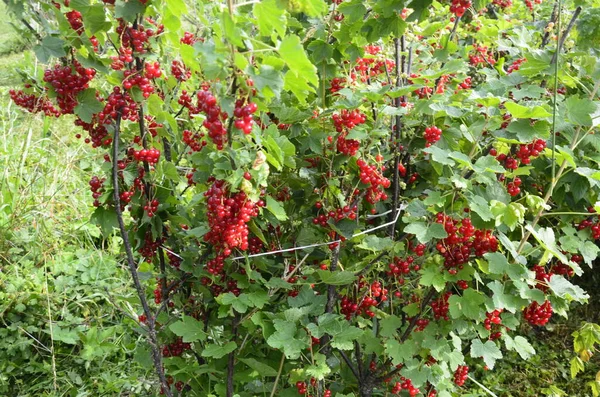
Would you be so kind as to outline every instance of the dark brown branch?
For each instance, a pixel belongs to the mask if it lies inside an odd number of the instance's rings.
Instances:
[[[360,374],[359,374],[349,358],[345,353],[344,351],[340,350],[339,351],[339,352],[342,358],[346,364],[350,369],[353,374],[358,381],[360,381],[361,377]]]
[[[556,22],[558,15],[558,10],[559,0],[555,0],[554,6],[547,27],[551,24],[550,23],[554,24]],[[542,41],[540,47],[542,49],[548,44],[550,37],[550,31],[546,31],[543,37],[542,36]]]
[[[332,313],[338,295],[337,294],[336,287],[333,285],[329,285],[327,289],[327,299],[325,309],[325,313]],[[332,252],[332,257],[330,265],[330,271],[333,272],[337,270],[339,258],[340,250],[340,243],[338,242],[336,246]],[[328,356],[331,350],[331,348],[329,344],[330,340],[330,335],[323,335],[320,340],[320,345],[325,355]],[[334,241],[338,239],[337,232],[334,237]]]
[[[118,165],[120,132],[121,114],[119,113],[116,118],[114,135],[113,140],[112,167],[113,199],[121,236],[126,254],[128,267],[137,293],[139,298],[148,323],[148,339],[152,352],[153,363],[163,391],[167,397],[172,397],[171,390],[164,373],[162,361],[162,356],[157,339],[155,318],[149,306],[145,295],[145,291],[139,279],[131,245],[129,239],[128,231],[126,229],[121,209],[118,174],[119,170]]]
[[[561,34],[557,48],[554,54],[550,63],[552,65],[557,61],[558,55],[562,50],[562,48],[567,37],[574,26],[575,22],[582,10],[582,6],[578,6],[575,10],[570,21],[569,22],[565,31]]]
[[[399,151],[401,123],[401,115],[396,115],[394,124],[391,131],[394,159],[393,174],[392,187],[393,191],[392,202],[392,209],[387,222],[392,222],[396,217],[400,190],[399,186],[400,182],[399,169],[400,156]],[[394,38],[395,52],[396,74],[396,87],[400,87],[402,83],[401,76],[401,68],[404,69],[404,59],[401,60],[400,54],[401,50],[401,41],[404,46],[404,39]],[[388,229],[388,233],[392,239],[394,238],[396,223],[392,223]],[[401,98],[399,97],[395,99],[395,105],[397,109],[400,109],[401,103]]]
[[[235,356],[235,351],[229,353],[228,359],[227,376],[227,397],[233,397],[234,393],[234,378]],[[237,313],[236,313],[232,320],[232,342],[237,338],[238,330],[238,325],[239,317]]]

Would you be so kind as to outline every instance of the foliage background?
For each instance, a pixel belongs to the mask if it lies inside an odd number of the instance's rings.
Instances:
[[[120,243],[117,238],[104,240],[96,226],[88,222],[91,212],[87,182],[90,172],[94,171],[96,154],[80,141],[73,139],[68,122],[50,124],[41,117],[18,113],[7,98],[7,89],[20,84],[14,65],[30,65],[35,62],[26,42],[14,33],[6,19],[0,26],[2,44],[0,48],[1,121],[0,237],[0,392],[8,396],[65,395],[151,395],[147,363],[135,361],[139,338],[133,329],[136,325],[126,316],[137,311],[126,304],[135,302],[124,267],[114,260]],[[492,373],[481,372],[476,374],[481,383],[500,396],[533,396],[559,393],[551,387],[563,390],[570,396],[588,396],[584,381],[593,379],[600,366],[597,357],[593,357],[585,374],[572,381],[567,363],[572,356],[571,334],[582,321],[598,322],[598,295],[593,294],[599,281],[594,273],[584,280],[577,280],[592,296],[590,305],[578,308],[569,320],[554,321],[547,330],[523,328],[539,354],[527,363],[509,355]],[[471,396],[486,395],[477,385],[469,383]],[[114,304],[118,296],[118,309]]]

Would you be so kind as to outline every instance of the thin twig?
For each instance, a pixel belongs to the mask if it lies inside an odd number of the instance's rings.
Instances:
[[[561,34],[558,45],[556,51],[553,56],[550,64],[554,64],[558,60],[558,55],[561,51],[565,41],[570,32],[574,26],[575,22],[582,10],[582,6],[578,6],[575,10],[569,23],[565,31]]]
[[[270,397],[274,397],[277,389],[278,382],[282,372],[285,360],[285,354],[282,353],[282,357],[280,363],[278,371],[272,390],[270,394]]]
[[[350,369],[353,374],[356,378],[356,379],[360,381],[362,379],[361,378],[355,367],[353,365],[351,361],[344,351],[340,350],[339,351],[339,352],[342,358],[346,364]]]
[[[145,291],[139,279],[131,245],[129,239],[128,231],[126,229],[121,208],[118,173],[119,171],[118,164],[121,116],[120,111],[116,117],[113,140],[112,167],[113,197],[114,205],[121,235],[126,254],[128,267],[137,293],[139,298],[148,323],[148,339],[152,352],[154,366],[163,391],[167,397],[172,397],[172,393],[164,372],[161,352],[159,348],[155,326],[155,319],[149,306],[146,298]]]

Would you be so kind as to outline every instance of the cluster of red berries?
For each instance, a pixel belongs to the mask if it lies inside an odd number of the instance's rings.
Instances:
[[[471,88],[472,86],[472,78],[470,77],[466,77],[465,80],[458,84],[457,89],[458,90],[466,90]]]
[[[212,185],[204,195],[207,199],[207,214],[210,230],[204,237],[204,241],[210,243],[217,250],[218,254],[215,259],[211,260],[207,266],[207,270],[212,274],[219,274],[222,270],[224,258],[230,255],[234,247],[245,251],[249,248],[247,223],[254,217],[258,216],[258,208],[265,204],[261,201],[255,203],[250,200],[244,192],[231,193],[224,181],[211,178]]]
[[[595,240],[600,239],[600,224],[598,223],[594,223],[592,219],[590,218],[591,219],[586,219],[582,221],[577,225],[577,229],[579,230],[583,230],[587,228],[590,228],[592,235]],[[587,209],[590,214],[596,214],[596,211],[593,206],[591,206],[587,208]],[[597,217],[600,218],[600,216]],[[579,254],[578,257],[580,257]]]
[[[465,218],[459,221],[451,218],[443,213],[436,214],[436,222],[443,225],[448,236],[437,243],[436,248],[444,258],[444,266],[452,274],[457,274],[457,269],[462,269],[463,264],[467,263],[470,259],[472,255],[479,257],[488,252],[496,252],[498,248],[498,242],[495,236],[493,236],[489,230],[483,230],[475,229],[471,222],[470,218]]]
[[[307,393],[307,386],[306,382],[301,381],[297,381],[299,382],[296,382],[296,387],[299,394],[304,395]]]
[[[89,83],[94,77],[96,73],[95,69],[84,68],[77,61],[73,61],[73,65],[66,65],[56,64],[53,68],[45,70],[43,80],[51,86],[56,94],[56,101],[63,114],[72,114],[76,105],[78,104],[77,98],[77,94],[89,87]]]
[[[182,355],[184,351],[191,349],[191,344],[183,342],[180,336],[176,341],[170,344],[163,346],[162,352],[164,357],[177,357]]]
[[[136,86],[139,87],[143,94],[144,98],[148,98],[154,91],[154,87],[150,79],[146,75],[145,73],[141,73],[134,69],[126,70],[124,72],[123,89],[129,90]]]
[[[530,164],[532,159],[539,156],[546,146],[546,142],[542,139],[538,139],[528,144],[520,144],[518,149],[513,157],[504,153],[500,154],[497,154],[497,150],[493,148],[489,151],[490,155],[496,156],[496,158],[506,169],[515,170],[519,167],[519,164]]]
[[[183,44],[192,45],[199,41],[203,41],[195,36],[193,33],[185,31],[184,36],[180,39],[180,43]]]
[[[446,292],[430,304],[434,315],[435,320],[441,320],[439,319],[449,320],[448,316],[449,304],[448,300],[452,294],[451,292]]]
[[[542,0],[525,0],[525,3],[528,9],[532,12],[533,12],[534,7],[534,3],[537,4],[541,4],[542,2]]]
[[[128,190],[121,192],[119,198],[120,196],[121,207],[122,209],[130,202],[132,198],[135,194],[135,191],[126,191]]]
[[[134,158],[139,162],[148,162],[151,166],[157,163],[160,157],[160,151],[154,148],[148,149],[142,149],[138,151],[134,151],[133,154]]]
[[[493,66],[497,62],[491,50],[489,50],[487,46],[480,45],[474,44],[473,49],[473,53],[469,54],[469,59],[470,65],[475,67],[479,65],[484,65],[488,64]]]
[[[340,114],[334,113],[332,117],[336,131],[339,133],[336,144],[338,152],[350,156],[356,155],[360,145],[359,141],[352,139],[345,139],[349,132],[351,130],[357,125],[364,124],[366,121],[366,116],[357,109],[350,111],[343,109]]]
[[[197,109],[205,114],[206,118],[203,123],[203,125],[208,131],[208,135],[216,146],[218,150],[222,150],[227,140],[227,131],[223,121],[227,119],[227,114],[221,110],[221,108],[217,103],[216,97],[206,89],[202,89],[197,93],[198,105]]]
[[[74,125],[82,127],[83,130],[88,132],[89,138],[84,139],[86,143],[92,143],[92,147],[109,146],[112,142],[112,138],[109,136],[108,131],[104,125],[95,123],[87,123],[78,118],[74,121]],[[81,134],[76,134],[76,138],[81,138]],[[94,119],[98,119],[95,116]]]
[[[388,290],[382,287],[381,283],[377,281],[373,282],[370,286],[365,283],[362,280],[359,284],[359,289],[366,287],[368,287],[363,297],[358,301],[346,296],[342,296],[340,303],[341,308],[340,312],[345,315],[347,320],[349,320],[355,315],[359,315],[363,314],[371,318],[375,317],[375,313],[371,309],[371,307],[375,307],[381,303],[388,300]]]
[[[521,64],[525,62],[526,60],[526,58],[521,58],[512,62],[512,64],[508,66],[507,70],[507,74],[509,74],[520,69]]]
[[[138,249],[138,253],[144,258],[146,262],[151,262],[153,257],[157,254],[155,253],[162,243],[162,239],[153,239],[152,234],[149,230],[145,235],[143,245]]]
[[[419,389],[414,387],[412,383],[411,379],[406,379],[405,377],[401,377],[401,382],[396,382],[391,391],[394,394],[400,394],[403,390],[407,390],[410,397],[411,396],[412,397],[417,395],[421,392],[420,391]]]
[[[253,115],[257,110],[258,108],[256,103],[249,102],[247,105],[243,99],[238,99],[235,103],[234,115],[236,119],[233,125],[238,129],[242,130],[246,134],[251,134],[253,123],[254,125]]]
[[[517,196],[520,192],[520,186],[522,182],[520,178],[519,177],[515,177],[513,181],[508,183],[507,186],[507,191],[509,195],[513,197]]]
[[[132,63],[134,60],[133,55],[133,51],[131,48],[121,47],[118,52],[119,52],[119,56],[111,56],[112,62],[110,67],[114,70],[121,70],[124,68],[126,63]]]
[[[203,139],[205,135],[204,133],[194,133],[188,130],[184,130],[182,139],[185,144],[189,147],[192,152],[197,152],[207,145],[207,142]]]
[[[400,279],[397,281],[401,284],[405,283],[401,276],[409,274],[411,270],[417,271],[420,269],[419,265],[413,265],[415,259],[411,256],[409,256],[405,259],[397,257],[393,257],[393,262],[388,265],[389,269],[390,270],[385,273],[389,276],[393,276]]]
[[[360,159],[356,161],[359,168],[359,177],[362,183],[368,185],[367,189],[367,193],[365,197],[366,201],[372,204],[376,204],[378,201],[383,200],[385,201],[388,197],[384,190],[389,187],[391,183],[390,180],[384,177],[375,165],[369,165],[364,160]],[[382,171],[384,170],[382,166]]]
[[[524,309],[523,314],[524,318],[531,324],[541,326],[545,325],[549,320],[553,313],[553,309],[550,302],[547,299],[541,306],[535,301],[531,303],[528,307]]]
[[[355,220],[357,215],[356,213],[357,209],[356,205],[352,207],[346,206],[338,208],[317,216],[312,220],[313,224],[322,226],[327,228],[328,224],[328,219],[333,219],[334,221],[338,221],[347,218],[351,220]],[[323,205],[321,202],[317,202],[314,206],[318,209],[322,209]]]
[[[331,84],[330,91],[332,94],[337,92],[344,88],[344,84],[346,83],[346,79],[344,78],[336,77],[332,79]]]
[[[143,26],[139,25],[135,28],[128,26],[124,21],[120,21],[120,23],[116,30],[116,31],[120,38],[122,46],[131,48],[134,51],[141,54],[145,54],[149,38],[153,37],[156,33],[151,29],[147,29]]]
[[[159,204],[159,200],[154,199],[150,201],[143,207],[144,210],[150,218],[154,216],[154,215],[158,209]]]
[[[426,127],[424,134],[424,139],[427,141],[426,146],[427,148],[441,139],[442,130],[438,127],[434,126],[428,126],[430,127]]]
[[[359,58],[355,67],[354,70],[359,73],[361,82],[366,82],[373,78],[386,73],[386,70],[390,71],[394,70],[395,66],[395,62],[389,59],[361,58]],[[356,78],[356,76],[353,72],[351,76],[354,81]]]
[[[457,17],[462,17],[467,9],[472,6],[472,2],[469,0],[452,0],[452,2],[450,8],[450,12],[451,12]]]
[[[11,99],[19,106],[31,113],[43,112],[47,116],[60,117],[62,114],[61,110],[56,108],[50,100],[45,96],[38,96],[34,94],[26,94],[24,91],[11,89],[9,92]]]
[[[469,368],[470,367],[461,365],[459,366],[458,366],[454,374],[454,381],[455,385],[460,387],[464,385],[465,382],[468,378]]]
[[[126,92],[122,91],[120,87],[113,87],[113,91],[106,100],[106,104],[104,108],[98,115],[99,124],[110,124],[117,119],[119,113],[122,120],[128,120],[134,122],[138,122],[138,105],[132,97]]]
[[[510,8],[512,5],[512,1],[510,0],[493,0],[493,4],[503,9],[508,8]]]
[[[98,200],[102,194],[103,193],[102,189],[105,178],[100,179],[96,176],[94,176],[90,179],[89,183],[90,189],[91,190],[94,201],[93,205],[96,207],[100,207],[100,203]]]
[[[191,78],[192,74],[190,70],[186,67],[184,63],[178,60],[173,60],[171,66],[171,72],[175,79],[179,81],[185,81]]]
[[[83,24],[82,15],[79,11],[73,10],[74,11],[66,12],[65,16],[71,27],[80,36],[83,32],[84,28]]]
[[[152,79],[155,78],[160,78],[162,75],[162,71],[159,62],[148,62],[144,64],[145,77]]]
[[[486,314],[486,318],[484,321],[484,326],[486,330],[491,330],[493,325],[501,325],[502,321],[500,315],[503,311],[503,309],[497,309],[489,313],[488,311]]]

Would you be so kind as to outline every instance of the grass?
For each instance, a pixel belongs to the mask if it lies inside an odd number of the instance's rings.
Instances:
[[[8,90],[20,86],[19,70],[33,69],[36,65],[31,51],[21,51],[19,38],[8,22],[0,23],[0,193],[0,396],[46,396],[87,395],[91,396],[148,395],[152,385],[146,378],[146,371],[132,360],[141,338],[131,330],[132,324],[115,305],[129,299],[135,304],[126,270],[117,262],[120,246],[118,239],[107,241],[101,239],[98,227],[88,221],[94,209],[88,183],[90,177],[99,171],[100,153],[76,138],[72,118],[57,119],[24,113],[9,100]],[[4,5],[0,2],[0,12],[5,12]],[[98,243],[108,250],[98,250]]]

